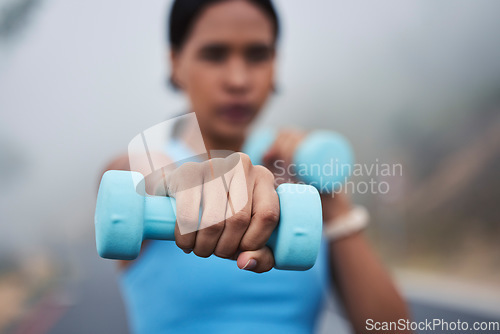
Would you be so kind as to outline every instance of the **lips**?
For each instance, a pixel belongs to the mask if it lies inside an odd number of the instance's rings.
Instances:
[[[223,106],[218,109],[218,115],[228,122],[236,124],[245,123],[251,120],[255,112],[255,108],[254,108],[249,104],[237,103],[232,104],[228,104]]]

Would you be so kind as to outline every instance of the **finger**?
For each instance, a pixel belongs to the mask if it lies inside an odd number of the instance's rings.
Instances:
[[[210,175],[206,175],[203,187],[202,202],[202,214],[200,224],[200,228],[196,236],[195,245],[193,251],[197,256],[204,257],[208,257],[213,254],[224,228],[225,222],[225,216],[227,204],[227,192],[222,177],[218,177],[214,178]],[[207,167],[207,173],[212,174],[212,169]],[[212,162],[207,163],[212,164]]]
[[[274,161],[279,160],[283,160],[287,164],[291,164],[293,161],[293,157],[297,146],[303,136],[301,132],[297,130],[284,130],[279,132],[273,144],[268,151],[264,154],[263,161],[266,166],[268,166]]]
[[[175,235],[175,241],[178,247],[188,252],[194,248],[196,236],[196,232],[199,228],[200,205],[201,201],[202,185],[200,181],[200,185],[176,192],[170,195],[176,199],[176,224],[174,233]]]
[[[243,162],[240,161],[233,169],[234,172],[229,184],[228,207],[227,205],[225,227],[215,250],[215,255],[225,258],[233,258],[239,248],[242,237],[250,224],[252,203],[250,199],[252,198],[253,187],[248,186],[253,182],[253,175],[245,172],[248,168],[245,168]]]
[[[261,273],[269,271],[273,268],[275,263],[273,253],[269,247],[266,246],[256,251],[248,251],[240,253],[237,260],[237,266],[241,269],[252,271],[257,273]]]
[[[274,186],[274,178],[272,174],[267,168],[260,166],[254,166],[258,171],[252,196],[252,210],[250,223],[240,243],[240,249],[244,251],[251,251],[259,249],[265,245],[278,223],[280,214],[279,203],[279,199]]]

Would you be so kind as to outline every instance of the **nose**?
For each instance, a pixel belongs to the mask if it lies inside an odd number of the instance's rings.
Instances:
[[[247,93],[250,88],[250,76],[249,69],[247,65],[244,60],[238,57],[232,57],[227,64],[224,82],[225,89],[228,93],[233,94],[241,95]]]

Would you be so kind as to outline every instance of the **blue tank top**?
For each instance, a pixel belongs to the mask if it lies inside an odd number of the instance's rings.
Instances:
[[[217,257],[201,258],[193,254],[186,254],[171,241],[151,240],[143,250],[139,258],[120,275],[120,284],[128,315],[131,331],[136,334],[183,333],[189,334],[236,333],[244,334],[271,333],[303,334],[314,332],[326,296],[329,278],[327,245],[323,240],[318,258],[313,268],[307,271],[284,271],[273,269],[268,272],[259,274],[239,269],[235,261],[223,259]],[[189,156],[189,150],[180,142],[173,147],[169,145],[168,154],[177,161],[182,160]]]

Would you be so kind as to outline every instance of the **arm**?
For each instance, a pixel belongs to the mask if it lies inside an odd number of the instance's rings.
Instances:
[[[406,304],[394,285],[389,275],[377,257],[362,233],[358,233],[335,241],[331,241],[329,245],[331,276],[331,281],[338,291],[346,310],[348,318],[351,322],[356,333],[366,333],[366,319],[373,319],[373,321],[397,321],[401,319],[408,319],[408,313]],[[273,162],[281,160],[288,164],[292,163],[294,153],[299,144],[305,137],[305,132],[285,130],[280,132],[272,146],[265,155],[263,159],[267,166],[275,173]],[[323,218],[325,222],[334,222],[336,218],[341,216],[351,210],[351,204],[346,195],[337,193],[333,195],[322,195]],[[279,175],[287,182],[294,182],[292,177]]]
[[[366,322],[368,318],[374,321],[396,321],[409,318],[406,304],[394,285],[390,277],[364,236],[362,232],[354,234],[329,243],[331,278],[332,283],[336,285],[348,316],[356,333],[366,332]],[[346,196],[341,194],[336,194],[333,198],[329,196],[323,196],[323,206],[325,222],[330,222],[350,210],[350,204]]]

